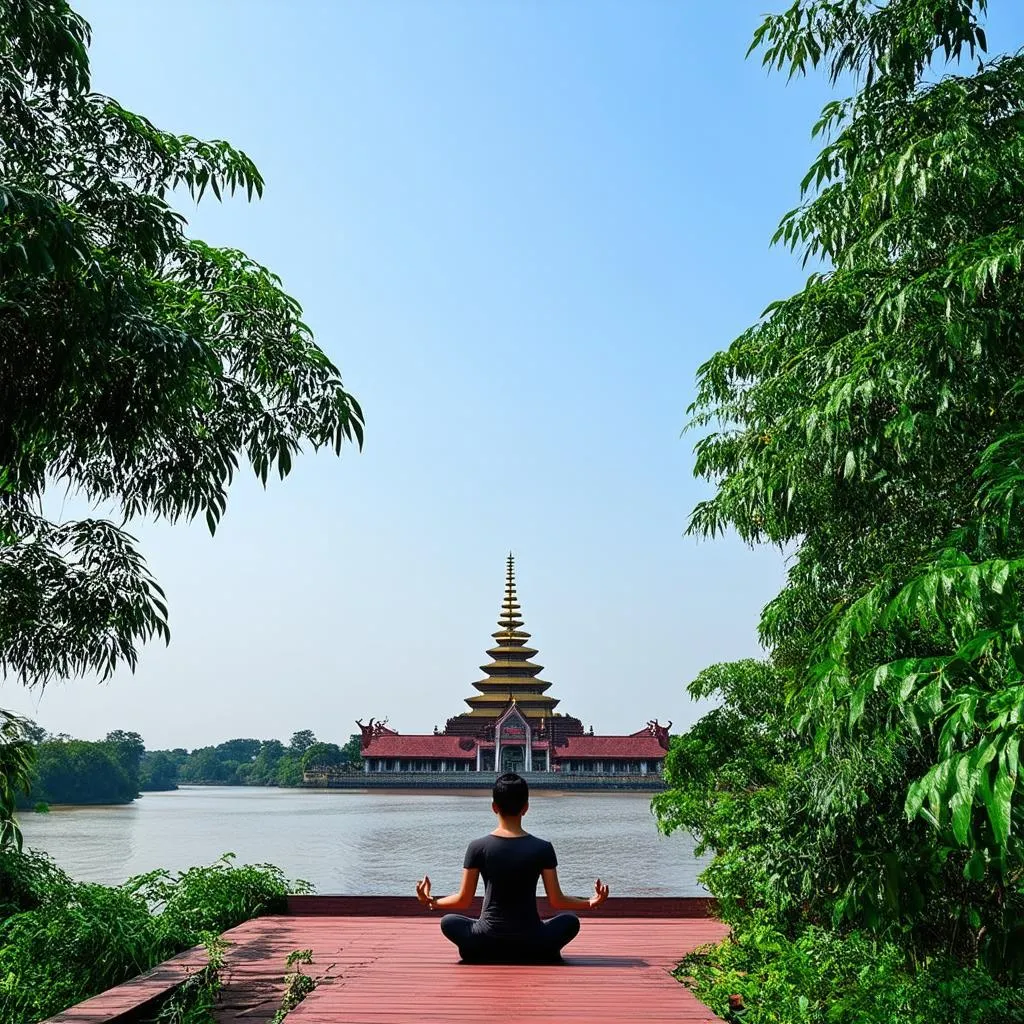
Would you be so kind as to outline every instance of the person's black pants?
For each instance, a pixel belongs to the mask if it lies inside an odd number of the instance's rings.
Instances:
[[[477,919],[455,914],[445,915],[439,923],[445,937],[457,945],[463,961],[481,963],[521,963],[556,962],[560,959],[561,949],[579,933],[580,923],[576,914],[562,913],[540,923],[536,931],[525,935],[508,936],[494,935],[482,930]]]

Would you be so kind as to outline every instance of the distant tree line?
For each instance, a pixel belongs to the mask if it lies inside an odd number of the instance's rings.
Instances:
[[[30,789],[27,794],[21,794],[18,802],[22,806],[57,803],[78,804],[115,804],[131,802],[140,792],[141,766],[145,750],[144,743],[139,733],[120,730],[111,731],[102,741],[88,741],[75,739],[65,734],[49,735],[37,725],[29,723],[28,732],[34,746],[34,754]]]
[[[146,751],[143,757],[141,771],[141,790],[148,791],[174,789],[179,784],[204,785],[247,785],[293,787],[301,784],[304,770],[331,769],[338,771],[356,770],[361,766],[360,737],[354,734],[344,746],[318,741],[312,729],[295,732],[287,745],[276,739],[265,740],[238,738],[189,751],[182,749]]]
[[[296,731],[287,745],[278,740],[232,739],[217,745],[193,749],[147,750],[140,734],[116,729],[100,741],[77,740],[65,734],[51,735],[32,722],[26,728],[35,750],[30,791],[18,797],[21,808],[48,804],[116,804],[132,802],[141,792],[174,790],[181,784],[204,785],[249,785],[295,787],[301,784],[304,771],[327,768],[342,772],[360,768],[360,737],[354,734],[344,746],[319,741],[311,730]]]

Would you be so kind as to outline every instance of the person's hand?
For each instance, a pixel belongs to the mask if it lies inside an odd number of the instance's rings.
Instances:
[[[429,907],[432,901],[431,892],[431,883],[429,877],[425,875],[423,879],[416,883],[416,891],[417,899],[423,904]]]
[[[609,886],[606,884],[602,884],[601,880],[597,879],[595,883],[595,888],[594,895],[590,897],[589,902],[591,909],[595,908],[599,906],[608,899],[609,893]]]

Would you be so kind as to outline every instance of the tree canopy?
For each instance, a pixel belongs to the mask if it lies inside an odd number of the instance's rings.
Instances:
[[[238,250],[214,247],[188,236],[185,218],[170,205],[174,197],[260,196],[264,182],[249,157],[226,142],[169,133],[90,88],[89,25],[62,0],[0,0],[0,671],[30,686],[92,672],[106,677],[122,662],[134,667],[140,643],[169,634],[164,599],[125,523],[138,516],[177,521],[202,515],[213,532],[225,511],[229,485],[238,469],[247,464],[265,484],[271,474],[286,476],[299,449],[362,444],[363,415],[276,276]],[[47,516],[42,495],[55,486],[117,511],[114,517],[58,521]]]
[[[718,883],[747,907],[772,904],[799,919],[869,927],[924,955],[935,950],[982,959],[1000,972],[1024,969],[1024,810],[1019,773],[1024,697],[1021,575],[1024,547],[1019,506],[1024,493],[1024,227],[1024,54],[986,58],[985,0],[797,0],[786,12],[766,18],[753,40],[766,65],[794,75],[822,68],[834,84],[854,83],[855,95],[828,103],[813,130],[824,147],[803,181],[804,201],[783,219],[775,239],[818,267],[798,294],[772,304],[759,321],[701,367],[690,426],[699,431],[696,472],[714,485],[714,494],[694,510],[690,531],[710,537],[731,528],[750,543],[774,543],[792,553],[786,586],[764,611],[759,629],[772,661],[764,669],[736,666],[716,669],[716,688],[729,708],[751,673],[774,673],[779,698],[774,707],[743,711],[729,763],[761,795],[754,833],[721,835]],[[665,824],[683,822],[716,836],[723,794],[676,769],[676,795],[661,802]],[[775,743],[774,765],[757,780],[750,759]],[[723,866],[759,858],[757,872],[728,874]],[[713,719],[694,730],[720,750]],[[693,736],[674,755],[678,767],[692,759]],[[733,798],[752,799],[744,785]]]

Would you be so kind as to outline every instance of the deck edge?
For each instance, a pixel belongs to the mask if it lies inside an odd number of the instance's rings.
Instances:
[[[198,960],[193,965],[190,961],[198,956],[205,964],[205,951],[200,947],[193,947],[155,966],[149,970],[85,1000],[71,1006],[44,1020],[39,1024],[133,1024],[156,1010],[160,1004],[182,986],[189,976],[188,966],[202,966]],[[111,1006],[111,996],[116,993],[120,998],[117,1005]]]
[[[393,917],[421,916],[427,912],[414,896],[378,896],[338,894],[326,895],[294,895],[287,897],[287,916],[360,916]],[[717,901],[710,897],[613,897],[600,907],[585,912],[588,918],[715,918],[717,914]],[[538,897],[538,910],[544,918],[556,913],[544,897]],[[479,915],[483,900],[477,896],[469,913]]]

